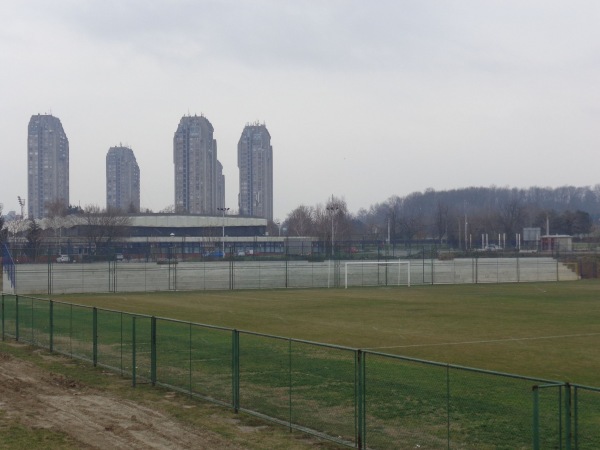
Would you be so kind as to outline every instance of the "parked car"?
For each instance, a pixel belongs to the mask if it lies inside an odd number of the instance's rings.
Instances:
[[[494,244],[489,244],[485,249],[485,250],[490,251],[499,251],[503,248],[498,245]]]
[[[69,255],[59,255],[57,259],[56,260],[57,263],[66,263],[70,262],[70,258]]]
[[[122,253],[119,253],[115,254],[115,257],[116,261],[123,261],[124,259],[124,255]]]

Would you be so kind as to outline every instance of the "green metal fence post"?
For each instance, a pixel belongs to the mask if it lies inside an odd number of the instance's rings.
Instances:
[[[52,263],[51,250],[52,249],[48,248],[47,261],[47,287],[48,295],[52,295],[52,280],[53,282],[52,273]]]
[[[132,387],[136,387],[136,317],[132,315]]]
[[[35,301],[32,297],[31,300],[31,321],[30,325],[31,331],[31,344],[35,344],[35,317],[34,311],[35,313],[34,301]]]
[[[113,292],[112,290],[112,286],[111,267],[111,262],[109,259],[108,264],[108,290],[109,292]]]
[[[97,366],[98,352],[98,339],[97,312],[97,308],[93,306],[92,325],[92,331],[93,337],[92,335],[93,343],[93,366],[95,367]]]
[[[240,360],[239,337],[239,331],[235,329],[232,332],[232,397],[234,412],[238,413],[240,405]]]
[[[157,352],[156,345],[157,347],[156,324],[156,317],[152,315],[151,320],[151,383],[154,387],[156,385],[157,375]]]
[[[573,398],[573,433],[574,449],[577,450],[579,449],[578,442],[578,387],[574,385]]]
[[[360,349],[356,351],[357,367],[358,374],[357,379],[357,396],[356,400],[358,405],[357,412],[357,449],[362,450],[366,448],[366,419],[365,415],[366,409],[366,401],[365,397],[366,391],[365,357],[365,353]]]
[[[447,446],[448,450],[450,450],[450,430],[451,426],[450,405],[450,366],[448,363],[446,366],[446,397],[447,419]]]
[[[1,293],[1,317],[2,315],[1,321],[1,325],[2,341],[6,340],[5,339],[5,295]]]
[[[189,342],[188,349],[188,364],[189,370],[188,375],[189,379],[188,381],[190,398],[193,394],[193,379],[192,375],[193,367],[193,358],[192,354],[193,350],[193,340],[192,325],[192,321],[189,324],[189,334],[188,338]],[[183,260],[183,253],[182,258]]]
[[[539,435],[539,388],[536,384],[532,387],[533,397],[533,414],[532,429],[533,447],[532,445],[533,450],[540,450]]]
[[[175,263],[173,267],[173,290],[177,290],[177,279],[178,281],[177,273],[177,269],[178,265]]]
[[[19,296],[15,294],[15,339],[18,343],[19,339]]]
[[[292,340],[290,337],[288,340],[288,394],[289,392],[288,399],[288,404],[289,410],[288,414],[289,431],[292,432],[292,413],[293,409],[292,400],[292,387],[293,383],[292,370]]]
[[[123,333],[123,312],[119,313],[120,321],[120,339],[119,343],[120,355],[120,369],[121,377],[123,374],[123,352],[124,348]]]
[[[559,388],[558,403],[558,411],[559,433],[559,440],[560,450],[562,450],[563,446],[563,409],[564,405],[563,400],[563,387],[562,384]]]
[[[572,414],[571,407],[571,385],[567,382],[565,385],[565,397],[564,401],[565,413],[565,450],[571,450],[571,442],[572,438],[571,431],[571,418]]]
[[[54,326],[54,314],[53,316],[54,308],[54,303],[51,299],[49,302],[49,352],[53,352],[54,348],[53,347],[53,338],[54,332],[53,334]]]

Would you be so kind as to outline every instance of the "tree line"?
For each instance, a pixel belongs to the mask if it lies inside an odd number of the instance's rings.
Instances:
[[[356,214],[350,213],[344,198],[332,196],[323,203],[314,206],[300,205],[290,212],[282,224],[269,223],[268,231],[272,235],[278,235],[280,225],[288,236],[317,237],[324,242],[343,241],[376,240],[410,241],[428,239],[457,248],[476,246],[481,235],[488,235],[491,242],[495,242],[497,236],[503,236],[507,245],[515,244],[516,238],[527,227],[540,228],[543,233],[588,236],[593,230],[593,225],[600,217],[600,184],[593,187],[579,187],[567,186],[556,188],[531,187],[526,189],[490,187],[473,187],[441,191],[430,189],[423,192],[414,192],[404,197],[394,195],[384,201],[359,210]],[[130,219],[122,212],[91,205],[84,208],[62,205],[58,202],[50,205],[45,230],[32,218],[25,221],[5,223],[0,212],[0,241],[6,241],[9,235],[25,235],[29,255],[38,255],[44,238],[60,232],[61,228],[66,228],[73,217],[85,225],[85,237],[93,249],[106,246],[126,235]]]
[[[324,240],[331,239],[332,229],[336,240],[381,240],[408,241],[429,239],[458,248],[466,248],[469,244],[475,246],[481,235],[488,235],[491,243],[496,241],[498,235],[502,236],[508,246],[516,243],[517,235],[522,234],[525,227],[540,228],[542,233],[582,236],[591,233],[594,222],[600,217],[600,185],[592,187],[571,187],[549,188],[533,187],[526,189],[490,187],[473,187],[443,191],[427,190],[423,192],[414,192],[404,197],[392,196],[384,201],[359,210],[356,214],[350,214],[344,199],[332,197],[323,204],[312,206],[301,205],[290,212],[284,223],[288,236],[317,236]]]

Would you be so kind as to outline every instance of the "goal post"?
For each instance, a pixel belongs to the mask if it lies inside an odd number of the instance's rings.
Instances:
[[[392,260],[390,261],[354,261],[346,262],[344,270],[345,286],[347,290],[349,283],[349,276],[354,278],[361,277],[361,286],[368,285],[381,285],[379,267],[385,267],[386,285],[401,285],[403,267],[406,267],[406,285],[410,287],[411,283],[410,276],[410,261],[406,260]],[[395,283],[387,278],[389,271],[389,267],[393,267],[397,265],[397,282]],[[356,270],[352,270],[356,267],[360,267],[360,274]]]

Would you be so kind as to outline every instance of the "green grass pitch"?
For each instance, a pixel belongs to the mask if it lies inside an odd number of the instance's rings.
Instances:
[[[383,288],[178,292],[71,295],[53,296],[57,300],[109,309],[152,315],[255,332],[378,351],[423,359],[523,375],[596,386],[600,386],[600,281],[548,283],[459,285]]]

